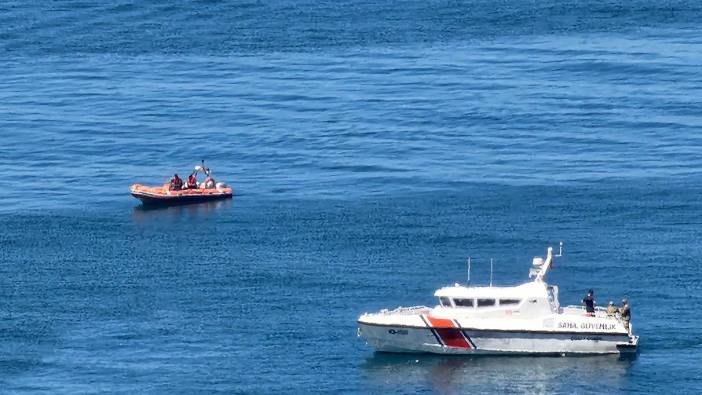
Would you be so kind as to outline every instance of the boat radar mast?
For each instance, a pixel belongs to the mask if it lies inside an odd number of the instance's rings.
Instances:
[[[471,266],[472,258],[469,256],[467,260],[467,285],[470,285],[471,277]],[[489,287],[492,287],[493,281],[493,258],[490,258],[490,278]]]
[[[545,277],[549,269],[551,268],[554,258],[562,257],[563,253],[563,244],[562,240],[559,244],[559,252],[557,255],[553,255],[553,247],[548,247],[546,260],[540,257],[534,257],[532,263],[532,267],[529,273],[529,277],[534,279],[535,282],[544,282]]]

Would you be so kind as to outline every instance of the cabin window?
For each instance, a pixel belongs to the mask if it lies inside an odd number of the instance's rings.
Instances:
[[[440,297],[440,304],[445,307],[452,307],[452,305],[450,299],[446,297]]]
[[[499,303],[501,306],[506,305],[517,305],[522,301],[518,299],[501,299],[500,298]]]
[[[477,299],[477,307],[483,307],[494,306],[495,304],[495,299]]]
[[[454,299],[454,302],[457,307],[470,307],[472,308],[474,306],[473,301],[473,299]]]

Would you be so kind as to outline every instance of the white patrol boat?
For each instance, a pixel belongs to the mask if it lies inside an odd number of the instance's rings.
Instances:
[[[610,354],[636,352],[639,338],[632,333],[632,326],[617,314],[608,314],[605,309],[596,308],[595,313],[587,313],[582,306],[560,307],[558,299],[558,287],[545,283],[545,277],[554,259],[553,248],[549,246],[546,259],[535,256],[530,274],[531,281],[514,287],[477,287],[456,285],[438,289],[435,294],[440,304],[432,308],[424,306],[408,307],[363,314],[358,320],[358,334],[379,352],[458,354]]]

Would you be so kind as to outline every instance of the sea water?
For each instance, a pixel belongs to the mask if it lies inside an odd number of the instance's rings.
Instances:
[[[309,393],[692,393],[702,391],[699,362],[702,358],[701,301],[702,87],[702,5],[693,1],[341,1],[37,2],[7,1],[0,4],[0,269],[0,392],[87,393]],[[466,258],[472,256],[472,284],[489,282],[489,258],[494,258],[494,284],[516,284],[526,280],[531,259],[562,240],[566,250],[548,279],[561,287],[561,304],[577,304],[591,287],[600,306],[626,297],[631,301],[634,330],[641,338],[638,358],[454,357],[376,354],[356,336],[356,319],[362,313],[402,305],[435,304],[434,289],[466,280]],[[129,184],[162,184],[175,172],[186,176],[203,158],[217,179],[235,188],[233,200],[149,211],[129,196]]]

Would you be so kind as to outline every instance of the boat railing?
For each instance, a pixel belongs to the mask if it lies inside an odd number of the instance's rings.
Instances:
[[[610,317],[614,317],[621,320],[620,314],[617,312],[613,314],[607,313],[607,309],[603,307],[597,306],[596,305],[594,317],[603,318]],[[574,305],[570,305],[560,309],[565,313],[586,315],[585,306]]]
[[[426,311],[430,309],[429,307],[425,306],[413,306],[409,307],[399,307],[392,310],[387,309],[383,309],[374,314],[385,315],[412,315],[416,314],[421,311]]]

